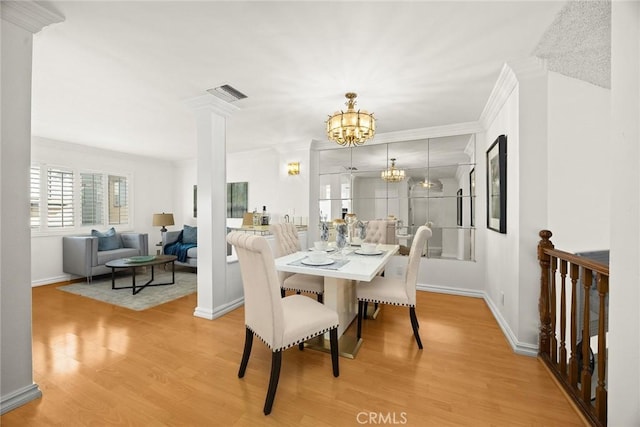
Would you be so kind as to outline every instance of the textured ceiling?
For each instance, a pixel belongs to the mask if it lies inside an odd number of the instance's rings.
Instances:
[[[344,107],[344,92],[357,91],[359,107],[376,113],[378,133],[477,121],[505,62],[529,57],[564,4],[556,1],[446,2],[334,2],[94,1],[55,1],[43,3],[66,18],[64,22],[47,27],[34,37],[33,102],[33,135],[142,155],[177,160],[196,156],[195,117],[184,101],[205,94],[208,89],[227,82],[249,97],[235,103],[240,109],[227,120],[227,145],[230,152],[324,139],[324,122],[329,114]]]
[[[534,55],[546,59],[548,69],[570,77],[586,81],[605,88],[610,88],[611,72],[610,68],[611,60],[611,3],[607,1],[580,1],[568,3],[560,12],[553,23],[547,30],[534,51]]]

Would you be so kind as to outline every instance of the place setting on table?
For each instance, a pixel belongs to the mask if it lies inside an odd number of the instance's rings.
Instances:
[[[313,267],[336,270],[347,264],[350,260],[348,257],[352,254],[364,256],[378,256],[382,255],[386,252],[380,249],[377,244],[364,242],[360,244],[342,245],[338,241],[334,246],[325,241],[316,241],[312,247],[306,252],[304,257],[298,259],[288,263],[289,265]]]

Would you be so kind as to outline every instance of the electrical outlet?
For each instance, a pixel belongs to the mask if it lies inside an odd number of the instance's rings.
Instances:
[[[500,292],[501,299],[501,303],[504,307],[505,300],[505,296],[503,291]]]

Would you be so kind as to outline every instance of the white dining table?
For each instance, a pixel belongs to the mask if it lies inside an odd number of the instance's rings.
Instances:
[[[354,358],[363,341],[356,338],[355,334],[345,335],[345,332],[357,315],[357,301],[355,291],[355,285],[357,281],[370,281],[382,271],[391,257],[399,251],[399,245],[378,244],[377,249],[382,253],[374,255],[368,255],[358,254],[359,247],[346,248],[340,253],[335,251],[328,256],[335,261],[332,265],[322,266],[313,266],[303,264],[311,251],[299,251],[276,259],[275,264],[278,271],[324,276],[324,293],[323,300],[325,305],[333,309],[338,313],[339,321],[338,333],[339,339],[339,354],[345,357]],[[318,347],[322,350],[329,351],[328,335],[308,345],[313,348]]]

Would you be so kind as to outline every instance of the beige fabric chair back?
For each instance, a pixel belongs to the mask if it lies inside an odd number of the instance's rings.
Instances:
[[[269,244],[264,237],[247,233],[234,231],[227,235],[227,242],[235,246],[238,257],[243,282],[245,313],[245,325],[264,341],[266,345],[272,349],[280,349],[283,343],[284,325],[282,303],[280,291],[280,284],[276,272],[274,259]]]
[[[298,237],[298,232],[294,224],[290,223],[276,223],[269,226],[270,232],[275,236],[275,253],[276,257],[284,256],[301,250],[301,248]],[[294,273],[278,271],[278,276],[281,287],[287,278],[293,275]]]
[[[409,304],[415,306],[416,302],[416,291],[417,279],[422,253],[426,242],[432,235],[432,230],[425,226],[420,226],[417,230],[410,249],[408,264],[406,272],[405,283],[407,295],[409,300]]]
[[[371,243],[385,244],[390,243],[387,238],[388,234],[388,220],[369,220],[366,227],[366,232],[364,242]]]
[[[294,224],[290,223],[279,223],[270,225],[270,232],[274,235],[276,244],[276,257],[284,256],[301,250],[301,248],[298,236],[298,231]]]

